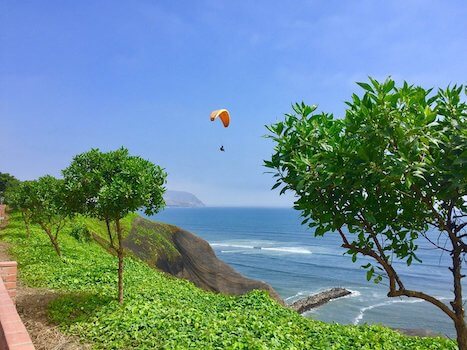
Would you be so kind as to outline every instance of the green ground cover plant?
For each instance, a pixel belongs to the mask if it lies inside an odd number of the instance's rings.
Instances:
[[[113,256],[95,242],[80,242],[66,233],[73,223],[68,223],[60,237],[63,259],[59,258],[37,225],[31,225],[31,236],[27,239],[25,226],[20,213],[12,213],[8,227],[0,232],[0,239],[11,242],[11,252],[19,264],[20,278],[31,287],[49,288],[60,292],[60,296],[48,306],[51,320],[67,333],[76,335],[84,341],[94,344],[95,349],[314,349],[456,349],[455,342],[445,339],[407,337],[382,326],[344,326],[311,320],[277,304],[263,292],[255,291],[241,297],[227,296],[204,291],[187,281],[175,278],[153,269],[142,262],[130,257],[125,258],[127,272],[124,276],[126,289],[124,305],[119,304],[114,295],[117,282],[116,267],[117,257]],[[96,223],[91,221],[90,228]]]

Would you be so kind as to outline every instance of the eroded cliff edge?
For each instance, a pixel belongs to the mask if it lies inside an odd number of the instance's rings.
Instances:
[[[255,289],[265,290],[273,298],[282,304],[282,300],[275,290],[266,283],[244,277],[227,264],[217,258],[211,246],[204,240],[189,232],[172,225],[151,221],[137,216],[133,221],[129,232],[124,241],[124,245],[127,250],[150,265],[175,276],[189,280],[202,289],[233,295],[240,295]]]

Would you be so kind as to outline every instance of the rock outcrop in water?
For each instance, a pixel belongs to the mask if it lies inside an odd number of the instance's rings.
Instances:
[[[309,296],[305,298],[299,300],[289,305],[289,307],[301,314],[313,308],[317,307],[326,303],[333,299],[345,296],[351,294],[351,292],[343,288],[332,288],[332,289]]]
[[[205,240],[175,226],[155,222],[139,217],[133,221],[131,229],[124,241],[125,248],[141,259],[145,261],[151,266],[156,267],[172,275],[189,280],[202,289],[233,295],[240,295],[255,289],[265,290],[272,297],[281,303],[284,303],[275,290],[266,283],[244,277],[227,264],[217,258],[212,248]]]

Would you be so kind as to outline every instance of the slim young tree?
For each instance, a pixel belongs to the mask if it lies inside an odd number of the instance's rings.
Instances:
[[[316,237],[332,232],[341,235],[342,245],[355,261],[360,254],[374,259],[374,263],[365,265],[368,280],[374,278],[377,283],[384,277],[388,279],[388,297],[403,296],[422,299],[436,306],[454,321],[459,349],[467,350],[467,331],[464,314],[461,272],[467,250],[466,234],[467,126],[467,107],[464,88],[455,86],[433,93],[429,90],[405,84],[398,88],[391,78],[382,83],[370,78],[369,83],[358,83],[364,90],[363,96],[352,95],[343,119],[335,119],[332,114],[315,113],[316,107],[303,104],[293,105],[294,113],[285,115],[285,120],[267,127],[276,148],[270,160],[265,161],[265,166],[272,169],[277,180],[273,188],[282,187],[280,193],[290,190],[296,193],[295,209],[300,210],[305,223],[314,228]],[[417,256],[417,243],[418,239],[425,239],[442,253],[449,254],[453,296],[449,305],[424,291],[409,289],[393,260],[405,261],[410,266],[414,260],[421,262]]]
[[[20,191],[18,194],[21,198],[17,204],[22,212],[27,216],[26,222],[30,222],[38,224],[48,236],[57,254],[61,257],[61,252],[58,240],[58,236],[65,223],[66,214],[65,214],[63,198],[64,191],[63,184],[63,180],[57,179],[49,175],[40,178],[34,181],[29,181],[20,186]]]
[[[121,221],[127,214],[143,209],[147,215],[152,215],[164,207],[163,194],[165,190],[166,174],[161,167],[139,157],[130,155],[127,149],[121,148],[117,150],[105,153],[97,149],[75,156],[69,167],[63,171],[69,211],[97,218],[104,221],[107,227],[110,247],[118,257],[118,301],[123,304],[123,293],[124,249],[123,244],[124,234]]]
[[[5,193],[5,198],[9,205],[12,209],[20,211],[26,228],[27,236],[29,239],[31,231],[30,232],[31,213],[30,206],[31,194],[33,193],[32,189],[34,184],[32,181],[25,181],[23,182],[19,182],[14,186],[8,188]]]

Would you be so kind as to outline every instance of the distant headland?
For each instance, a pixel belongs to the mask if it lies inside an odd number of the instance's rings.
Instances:
[[[205,207],[205,204],[200,200],[193,194],[185,191],[167,190],[164,195],[164,197],[167,207],[177,207],[194,208]]]

